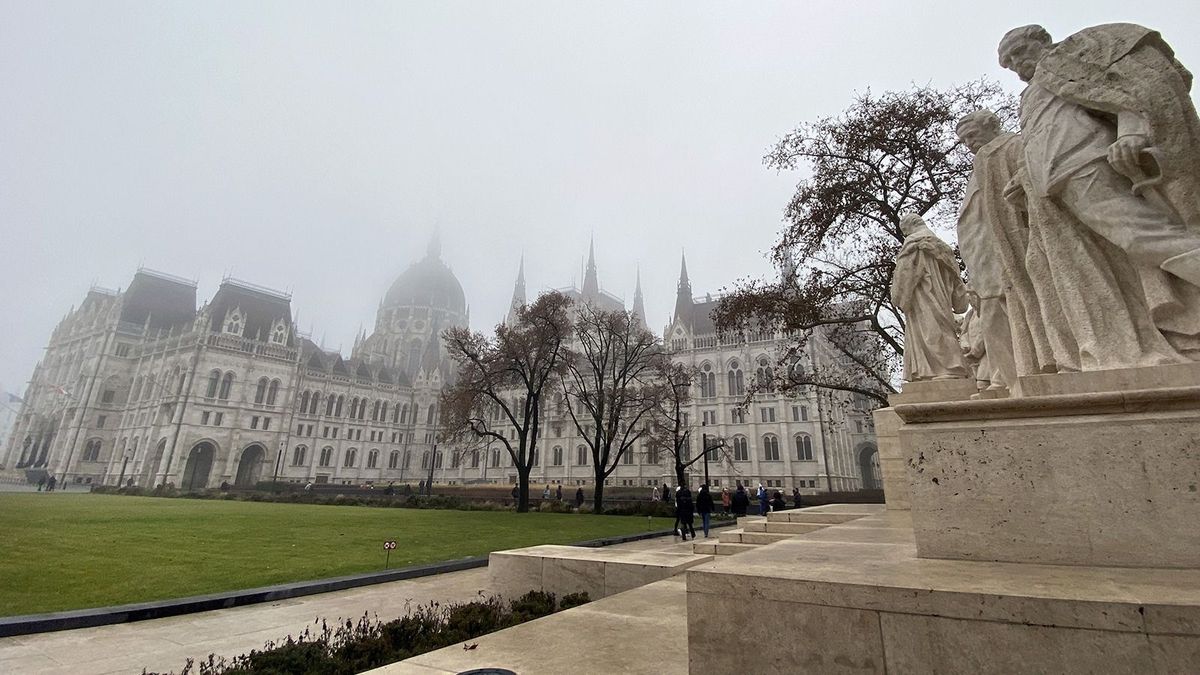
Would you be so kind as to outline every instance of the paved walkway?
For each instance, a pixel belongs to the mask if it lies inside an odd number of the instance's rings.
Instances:
[[[318,619],[357,618],[371,612],[386,620],[403,615],[407,606],[431,602],[460,602],[472,599],[488,587],[487,568],[482,568],[268,603],[132,623],[5,638],[0,638],[0,673],[44,674],[68,672],[83,675],[92,674],[158,672],[180,671],[189,657],[199,661],[213,654],[229,657],[262,647],[268,641],[298,634]],[[690,552],[692,545],[671,537],[621,544],[619,548]]]

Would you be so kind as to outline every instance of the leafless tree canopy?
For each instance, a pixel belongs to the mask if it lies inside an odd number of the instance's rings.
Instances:
[[[530,472],[535,462],[533,454],[540,433],[542,400],[560,384],[564,373],[565,346],[571,335],[570,299],[554,292],[541,295],[533,304],[520,308],[512,325],[498,325],[493,338],[461,327],[448,330],[443,335],[448,352],[457,364],[457,379],[442,394],[443,423],[451,439],[458,443],[458,452],[478,452],[480,445],[498,443],[506,449],[517,469],[519,480],[518,511],[528,510]],[[514,440],[508,434],[509,429],[516,431]]]
[[[814,329],[822,329],[836,356],[834,363],[803,372],[790,371],[776,379],[775,388],[782,391],[807,385],[863,394],[883,403],[893,388],[899,360],[903,353],[904,320],[889,294],[896,253],[904,237],[899,225],[903,213],[919,213],[936,229],[952,228],[973,160],[954,132],[957,121],[966,113],[982,108],[993,109],[1011,128],[1017,103],[995,83],[984,79],[944,90],[922,85],[906,91],[860,94],[842,114],[805,123],[779,140],[763,160],[768,167],[778,170],[808,169],[785,210],[785,228],[771,252],[772,261],[783,271],[779,280],[745,280],[734,285],[715,312],[719,331],[782,330],[796,337],[788,351],[799,354]]]
[[[569,415],[591,453],[595,482],[593,501],[596,513],[602,511],[604,481],[616,468],[626,453],[634,452],[637,444],[647,433],[660,397],[660,385],[654,377],[659,370],[657,363],[666,358],[656,337],[628,312],[602,310],[589,305],[579,307],[575,325],[575,340],[566,357],[562,380]]]

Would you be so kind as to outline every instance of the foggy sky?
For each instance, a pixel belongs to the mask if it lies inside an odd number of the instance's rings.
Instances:
[[[0,1],[0,317],[0,384],[21,394],[53,326],[94,285],[124,288],[140,265],[197,280],[202,302],[227,275],[290,292],[303,330],[348,353],[360,325],[370,329],[382,294],[399,273],[422,255],[435,225],[442,231],[443,255],[464,285],[474,328],[483,330],[503,318],[523,251],[529,292],[580,283],[579,266],[593,235],[602,287],[630,302],[639,265],[650,325],[660,331],[673,307],[680,252],[686,249],[694,293],[714,292],[738,278],[770,273],[762,254],[774,240],[798,175],[769,172],[760,159],[775,139],[800,122],[843,110],[855,91],[906,88],[914,82],[945,86],[988,74],[1018,92],[1020,83],[996,64],[995,45],[1008,28],[1037,21],[1058,38],[1096,22],[1133,21],[1161,30],[1190,69],[1200,70],[1200,3],[1187,1],[929,2],[473,2],[59,2]]]

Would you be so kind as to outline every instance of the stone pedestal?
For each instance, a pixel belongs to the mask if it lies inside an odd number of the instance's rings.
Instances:
[[[966,400],[977,391],[974,381],[965,379],[947,380],[906,383],[902,392],[889,397],[890,406],[873,412],[880,469],[887,509],[907,511],[910,507],[910,488],[906,467],[907,459],[900,445],[899,431],[904,422],[895,414],[894,407],[901,404],[954,400]]]
[[[1200,568],[1200,449],[1200,385],[1128,389],[1157,381],[1182,382],[1178,367],[1022,378],[1022,398],[895,404],[893,413],[904,422],[898,431],[911,491],[913,525],[918,553],[922,557],[1083,565]],[[1045,395],[1028,395],[1034,391],[1052,392]]]

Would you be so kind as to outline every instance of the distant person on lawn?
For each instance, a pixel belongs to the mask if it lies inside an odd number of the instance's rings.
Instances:
[[[710,520],[711,514],[714,508],[714,503],[707,484],[703,484],[700,488],[696,500],[696,511],[700,514],[702,523],[702,528],[706,538],[709,538]]]
[[[661,495],[664,502],[670,503],[671,499],[671,495],[669,486],[664,482],[662,489]]]
[[[550,487],[548,483],[544,488],[542,495],[542,500],[548,500],[550,496]]]
[[[737,516],[746,516],[749,505],[749,498],[743,486],[739,484],[735,492],[732,497],[732,503],[733,513]]]
[[[584,493],[581,486],[577,490],[575,497],[575,503],[576,509],[581,509],[585,499]]]
[[[563,500],[562,487],[560,483],[556,489],[556,500],[560,502]]]

